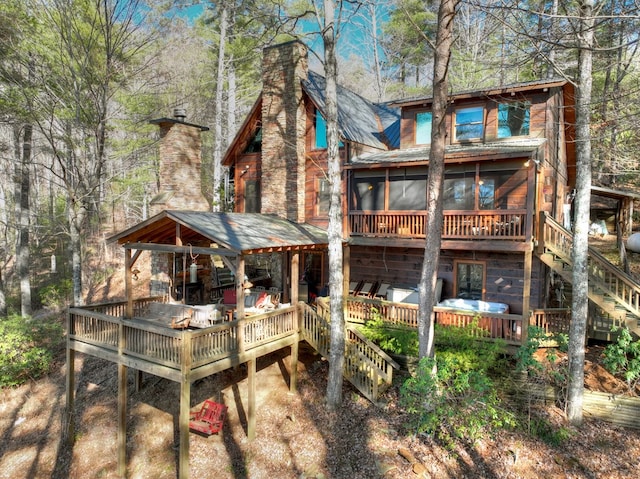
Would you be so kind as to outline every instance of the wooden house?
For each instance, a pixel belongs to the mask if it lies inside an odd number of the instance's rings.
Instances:
[[[543,309],[557,322],[560,315],[567,331],[567,300],[559,297],[559,285],[570,289],[571,200],[576,176],[574,136],[575,112],[574,86],[566,80],[552,79],[450,94],[446,120],[447,137],[444,188],[444,217],[439,269],[444,307],[480,307],[511,314],[548,328]],[[414,298],[424,255],[426,199],[431,123],[431,97],[418,97],[377,105],[344,88],[338,87],[338,118],[343,175],[344,207],[345,284],[385,285],[384,299]],[[273,213],[291,220],[326,227],[328,219],[328,186],[326,176],[326,127],[324,119],[324,78],[308,69],[306,47],[298,41],[264,49],[263,90],[223,159],[235,188],[235,212]],[[604,282],[594,276],[594,317],[589,334],[608,338],[611,323],[620,320],[637,329],[638,287],[633,280],[594,253],[594,271],[607,271]],[[327,288],[326,257],[316,256],[302,263],[308,268],[309,289],[315,293]],[[625,284],[623,294],[615,290],[620,283]]]

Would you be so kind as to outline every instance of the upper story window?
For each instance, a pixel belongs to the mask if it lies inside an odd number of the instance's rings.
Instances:
[[[262,144],[262,129],[261,127],[256,130],[256,132],[248,143],[244,153],[260,153]]]
[[[516,136],[528,136],[530,129],[530,108],[531,104],[528,100],[524,102],[507,102],[498,104],[498,138],[506,138]]]
[[[245,198],[244,201],[244,213],[260,213],[261,209],[261,203],[260,180],[246,180],[244,186],[245,190],[244,194]]]
[[[416,115],[416,122],[415,126],[416,130],[415,135],[415,144],[431,144],[432,118],[432,114],[429,110],[424,112],[418,112]]]
[[[404,168],[398,171],[390,170],[389,175],[388,209],[405,211],[408,210],[426,210],[427,168],[411,169]]]
[[[457,108],[455,111],[455,127],[454,129],[456,141],[465,141],[482,139],[484,126],[484,106],[475,106],[473,107],[469,107]]]
[[[315,138],[314,149],[327,149],[327,125],[326,121],[320,111],[316,109],[315,112]],[[338,146],[343,148],[343,142],[339,140]]]

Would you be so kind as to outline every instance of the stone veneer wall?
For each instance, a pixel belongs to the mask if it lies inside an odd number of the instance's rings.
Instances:
[[[261,212],[275,214],[296,222],[304,222],[305,178],[305,153],[306,111],[303,99],[301,79],[306,79],[308,70],[307,49],[301,42],[294,41],[264,49],[263,55],[262,146],[262,177],[261,181],[262,195]]]
[[[201,171],[201,133],[200,128],[178,122],[167,121],[160,124],[160,145],[159,149],[160,165],[159,173],[160,181],[160,186],[156,201],[152,205],[152,215],[167,209],[176,209],[200,211],[209,211],[210,207],[202,192]]]

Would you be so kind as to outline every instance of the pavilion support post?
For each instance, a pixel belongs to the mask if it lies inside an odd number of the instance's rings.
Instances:
[[[133,299],[132,276],[132,255],[131,250],[127,248],[125,251],[125,292],[127,304],[126,307],[126,318],[133,318]]]
[[[67,338],[66,363],[67,361],[66,388],[66,405],[64,422],[66,438],[69,445],[72,445],[74,441],[75,431],[74,411],[75,403],[75,350],[70,347],[70,338]],[[71,322],[69,319],[67,331],[71,331],[69,328]]]
[[[243,255],[238,256],[236,275],[236,318],[238,321],[237,339],[238,343],[238,352],[243,353],[245,348],[244,331],[245,322],[243,321],[245,316],[244,308],[245,306],[244,280],[245,272],[245,259]]]
[[[523,292],[522,313],[523,319],[522,323],[521,342],[523,344],[527,341],[528,335],[528,329],[530,318],[530,295],[531,285],[532,265],[533,251],[529,250],[525,252],[524,265]]]
[[[253,358],[247,361],[248,379],[248,411],[247,434],[248,440],[254,440],[256,435],[256,362],[256,358]]]
[[[299,263],[300,261],[300,253],[296,251],[291,256],[291,304],[297,304],[299,299],[299,283],[300,273],[299,275],[300,267]]]
[[[189,429],[191,381],[191,368],[192,362],[191,349],[191,334],[182,334],[182,374],[180,390],[180,403],[178,423],[179,433],[179,438],[178,479],[189,479],[190,472],[189,469],[189,456],[190,442]]]

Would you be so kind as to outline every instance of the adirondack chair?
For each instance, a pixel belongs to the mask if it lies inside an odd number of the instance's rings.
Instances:
[[[189,423],[189,428],[195,431],[208,435],[216,434],[222,429],[225,416],[226,416],[227,407],[225,405],[209,400],[205,400],[201,409],[195,413],[191,415]]]

